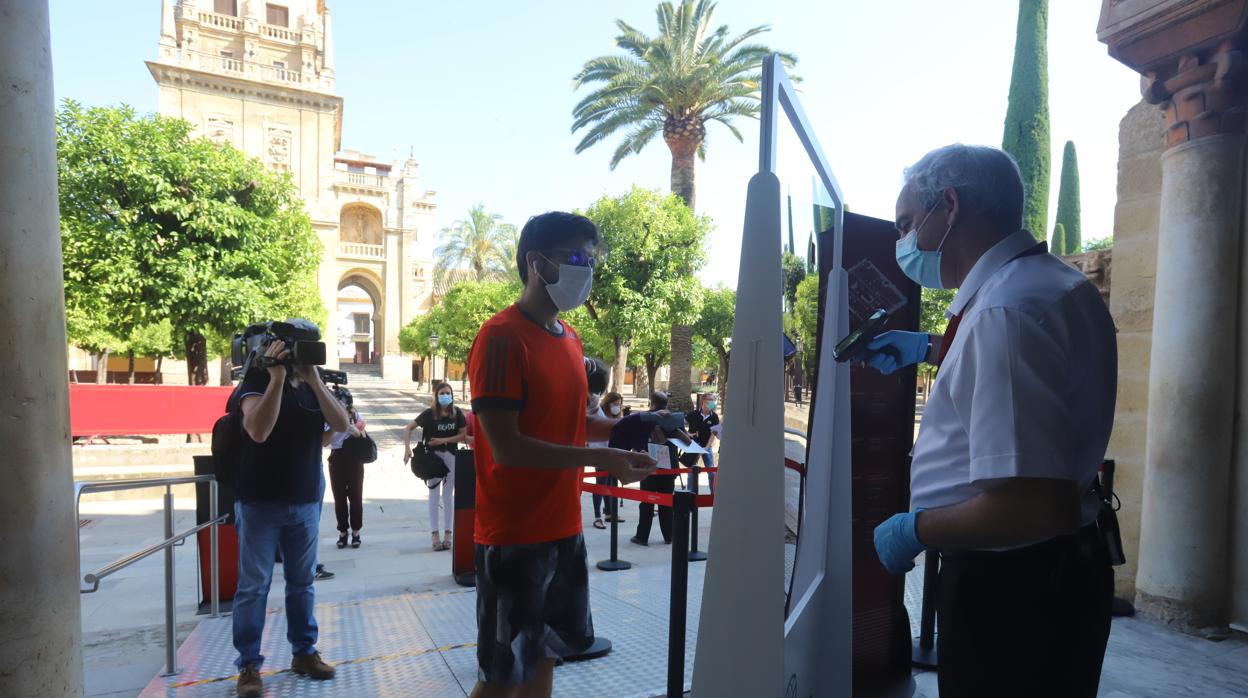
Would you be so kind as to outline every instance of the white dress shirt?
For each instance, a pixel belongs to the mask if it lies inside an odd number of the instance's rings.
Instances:
[[[930,394],[913,454],[910,494],[915,508],[946,507],[974,497],[1004,479],[1014,477],[1067,479],[1086,494],[1104,456],[1111,432],[1116,395],[1117,363],[1116,331],[1110,315],[1096,288],[1078,271],[1048,253],[1021,256],[1037,244],[1027,231],[1018,231],[1003,240],[978,259],[953,301],[947,315],[963,315]],[[1085,526],[1094,520],[1099,506],[1094,495],[1084,495],[1081,520]]]

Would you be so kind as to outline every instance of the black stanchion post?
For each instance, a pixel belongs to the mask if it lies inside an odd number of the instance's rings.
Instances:
[[[935,632],[936,600],[935,595],[940,561],[938,551],[929,549],[925,554],[925,563],[921,615],[920,636],[912,650],[912,666],[934,672],[938,667],[938,657],[934,642]]]
[[[618,559],[618,526],[619,518],[618,513],[619,499],[613,496],[606,501],[611,514],[610,543],[610,559],[597,562],[598,569],[605,571],[620,571],[630,569],[632,563]],[[618,481],[613,477],[608,477],[608,486],[615,487]]]
[[[695,494],[687,490],[678,490],[673,493],[673,544],[669,618],[669,640],[667,698],[682,698],[684,694],[688,577],[691,514],[696,508]]]
[[[694,497],[690,517],[690,549],[689,558],[690,562],[703,561],[707,559],[706,553],[699,550],[698,545],[698,522],[699,508],[697,504],[696,498],[699,492],[700,485],[699,480],[701,470],[699,466],[693,465],[691,468],[691,490]]]

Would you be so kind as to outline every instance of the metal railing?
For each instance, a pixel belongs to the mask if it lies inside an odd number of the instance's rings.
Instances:
[[[212,474],[178,477],[86,482],[75,482],[74,514],[76,520],[80,520],[80,501],[84,494],[103,492],[164,487],[164,540],[118,559],[86,574],[83,579],[90,587],[80,589],[80,593],[93,593],[99,590],[100,581],[121,570],[160,551],[164,550],[165,590],[166,675],[177,674],[174,618],[176,609],[174,585],[174,546],[180,545],[189,537],[206,528],[210,529],[210,579],[211,617],[218,617],[220,613],[218,554],[218,526],[228,518],[228,514],[217,515],[218,484]],[[179,533],[173,531],[174,503],[172,489],[173,485],[209,483],[209,520]],[[75,542],[79,559],[81,558],[80,532]]]

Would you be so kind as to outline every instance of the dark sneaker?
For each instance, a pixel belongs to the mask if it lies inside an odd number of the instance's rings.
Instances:
[[[361,537],[357,534],[352,536],[351,541],[351,548],[358,549],[361,545]],[[344,540],[346,534],[343,534]]]
[[[345,532],[341,532],[339,536],[336,544],[337,548],[342,549],[346,547],[348,542],[348,534]]]
[[[629,541],[637,545],[644,546],[648,547],[648,541],[646,541],[637,536],[632,536]]]
[[[317,680],[325,680],[334,678],[336,671],[334,667],[324,662],[318,651],[307,655],[297,655],[292,658],[291,669],[294,673],[304,675]]]
[[[323,564],[318,563],[315,569],[314,580],[319,581],[329,580],[335,577],[335,573],[329,571],[325,569]]]
[[[236,688],[237,696],[248,698],[259,698],[263,693],[263,685],[259,670],[255,665],[249,664],[243,667],[240,673]]]

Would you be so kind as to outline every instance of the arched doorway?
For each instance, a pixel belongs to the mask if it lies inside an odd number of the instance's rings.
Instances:
[[[349,274],[340,281],[334,317],[337,334],[337,350],[340,364],[377,364],[384,350],[384,305],[376,283],[360,274]]]

